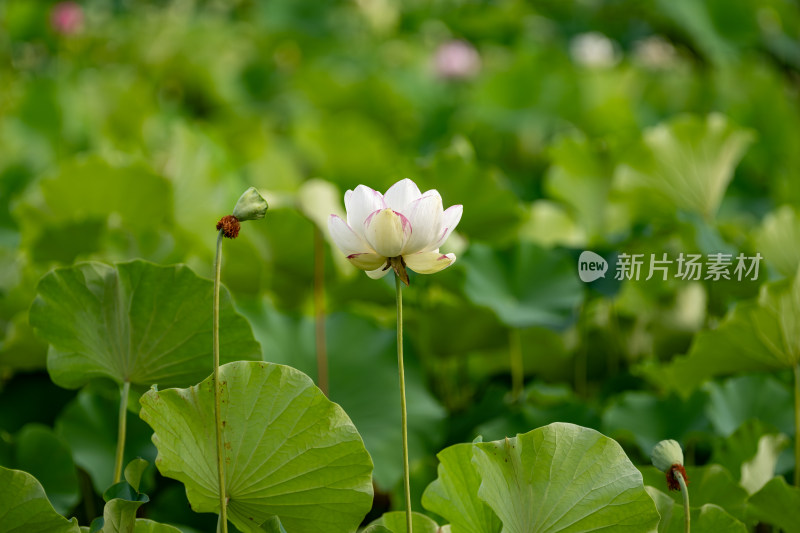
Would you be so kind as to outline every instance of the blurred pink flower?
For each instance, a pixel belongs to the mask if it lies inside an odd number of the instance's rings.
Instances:
[[[442,78],[451,79],[464,79],[471,78],[478,74],[481,66],[480,57],[475,48],[468,42],[461,40],[452,40],[439,46],[434,57],[434,66],[436,74]]]
[[[83,29],[84,15],[83,9],[77,2],[71,1],[64,1],[56,4],[52,8],[50,20],[52,28],[58,33],[65,35],[71,35],[79,33]]]

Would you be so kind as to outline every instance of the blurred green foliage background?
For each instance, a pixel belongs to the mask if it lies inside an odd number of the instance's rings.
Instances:
[[[45,370],[46,344],[35,337],[27,321],[38,279],[51,268],[83,260],[117,261],[139,257],[163,264],[183,262],[210,278],[216,224],[247,186],[256,186],[272,205],[265,221],[245,224],[240,239],[225,243],[223,279],[262,345],[265,360],[292,365],[316,377],[313,294],[315,261],[323,261],[332,398],[351,415],[375,461],[376,513],[399,506],[401,472],[393,328],[394,298],[391,280],[372,281],[346,263],[330,244],[314,250],[329,212],[343,211],[342,194],[362,182],[381,192],[404,176],[441,192],[445,205],[464,204],[464,217],[445,249],[458,253],[457,264],[435,276],[414,276],[405,292],[414,504],[435,473],[435,452],[454,442],[499,438],[558,420],[594,427],[620,440],[635,462],[645,463],[651,446],[664,437],[682,440],[692,462],[724,461],[736,478],[742,457],[724,453],[724,440],[741,432],[748,446],[766,434],[792,434],[790,373],[752,374],[686,388],[665,370],[673,356],[687,352],[697,331],[713,328],[737,302],[755,297],[762,282],[793,276],[800,261],[800,99],[800,6],[789,0],[665,0],[487,1],[447,0],[95,1],[65,2],[3,0],[0,11],[0,464],[12,464],[19,444],[43,424],[74,463],[71,476],[53,482],[62,512],[91,517],[101,503],[94,473],[114,450],[114,391],[93,385],[77,393],[51,385]],[[757,281],[602,280],[586,285],[577,280],[577,256],[588,248],[613,261],[619,253],[743,253],[765,257]],[[181,485],[151,473],[147,516],[195,531],[212,531],[214,518],[190,513]],[[510,356],[516,348],[522,356],[526,388],[522,401],[513,399]],[[132,414],[130,445],[152,460],[148,428]],[[791,453],[781,453],[774,464],[779,475],[793,470]],[[79,437],[88,425],[109,441]]]

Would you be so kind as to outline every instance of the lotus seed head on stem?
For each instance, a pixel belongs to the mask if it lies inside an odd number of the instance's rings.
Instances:
[[[679,443],[674,440],[664,440],[657,443],[651,454],[652,463],[657,468],[666,474],[667,483],[669,490],[680,490],[680,484],[677,478],[679,474],[687,485],[689,481],[684,466],[684,457],[682,449]]]
[[[217,231],[222,231],[223,236],[233,240],[238,236],[240,229],[240,222],[264,218],[266,212],[268,208],[268,203],[254,187],[250,187],[241,196],[234,207],[233,214],[222,217],[216,226]]]

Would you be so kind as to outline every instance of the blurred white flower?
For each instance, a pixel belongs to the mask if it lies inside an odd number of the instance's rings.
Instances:
[[[421,193],[413,181],[405,179],[394,184],[384,195],[364,185],[360,185],[353,190],[348,190],[344,197],[347,221],[335,215],[329,216],[328,227],[333,241],[352,264],[375,279],[382,277],[392,268],[407,285],[408,280],[405,268],[424,274],[435,273],[452,264],[456,259],[455,254],[441,254],[438,250],[460,221],[463,210],[463,205],[455,205],[444,210],[440,194],[434,189]]]
[[[675,48],[670,42],[659,36],[650,36],[645,39],[634,42],[633,56],[635,61],[645,67],[656,69],[666,69],[674,66],[677,60],[677,54]]]
[[[465,79],[473,77],[478,74],[481,64],[480,57],[474,47],[468,42],[461,40],[453,40],[444,43],[437,48],[434,58],[434,68],[437,75],[443,78],[450,79]]]
[[[571,40],[569,45],[570,55],[574,62],[584,66],[591,67],[605,68],[614,66],[619,60],[615,44],[607,37],[601,33],[597,32],[590,32],[577,35]]]

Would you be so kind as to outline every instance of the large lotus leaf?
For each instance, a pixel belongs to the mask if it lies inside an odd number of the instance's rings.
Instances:
[[[744,520],[745,510],[748,494],[723,466],[715,464],[698,467],[687,467],[686,469],[690,484],[690,506],[699,507],[705,504],[714,504],[724,509],[739,520]],[[640,469],[642,473],[645,485],[664,491],[667,487],[665,473],[652,466],[647,466]],[[682,505],[682,494],[678,491],[669,491],[665,493],[677,503]]]
[[[715,2],[695,2],[691,0],[657,0],[656,5],[660,15],[670,20],[676,27],[680,27],[695,49],[713,64],[722,65],[731,62],[736,59],[737,47],[745,36],[739,31],[744,24],[753,24],[748,20],[740,20],[740,16],[748,17],[748,11],[742,13],[741,8],[752,9],[746,4],[732,4],[716,3],[716,6],[723,7],[725,13],[720,20],[715,20],[714,14]]]
[[[601,421],[595,406],[575,394],[569,386],[552,386],[539,383],[535,383],[525,388],[526,401],[500,413],[497,417],[481,424],[476,428],[476,433],[483,436],[485,440],[493,440],[528,431],[532,427],[540,427],[555,422],[566,422],[589,427],[600,427]],[[542,351],[548,354],[547,359],[553,360],[556,356],[552,352]],[[528,368],[528,362],[524,368]]]
[[[422,191],[433,188],[440,192],[446,207],[458,204],[466,206],[457,230],[474,239],[493,243],[512,241],[516,236],[516,231],[524,218],[522,204],[505,177],[497,169],[484,167],[476,160],[473,148],[467,139],[457,135],[449,147],[438,152],[431,164],[422,170],[422,175],[416,180]]]
[[[641,150],[632,152],[618,174],[617,178],[622,187],[642,187],[662,199],[667,199],[673,207],[702,215],[709,219],[715,215],[739,161],[753,139],[752,133],[734,126],[722,115],[712,114],[704,119],[693,116],[681,116],[647,130],[644,134]]]
[[[706,379],[716,375],[758,371],[772,371],[792,368],[800,362],[800,282],[797,277],[792,280],[786,280],[762,285],[758,298],[738,303],[734,309],[728,313],[716,329],[701,332],[696,335],[688,354],[676,357],[668,364],[647,369],[646,373],[651,380],[686,395]]]
[[[374,521],[365,529],[363,533],[407,533],[407,526],[406,513],[403,511],[396,511],[383,514],[379,519]],[[424,533],[440,533],[440,528],[437,523],[425,515],[416,512],[412,512],[412,527],[415,532]]]
[[[691,489],[690,492],[690,519],[691,531],[698,533],[717,533],[721,532],[740,533],[748,533],[745,525],[727,512],[723,508],[713,504],[705,504],[699,507],[691,507]],[[658,525],[658,533],[683,533],[685,529],[685,516],[682,504],[677,503],[666,494],[651,487],[647,487],[647,491],[657,506],[661,519]]]
[[[771,375],[758,374],[735,377],[721,383],[712,382],[708,384],[709,401],[705,409],[707,417],[718,434],[727,437],[749,420],[758,420],[774,426],[786,434],[793,434],[794,428],[792,401],[792,394],[789,387]]]
[[[26,472],[0,467],[0,533],[79,533],[79,529],[77,519],[68,520],[56,512],[49,502],[42,487],[36,479]]]
[[[402,453],[396,347],[396,334],[393,330],[381,328],[370,321],[347,313],[335,313],[328,317],[325,324],[329,372],[330,398],[342,406],[357,428],[375,464],[373,475],[377,485],[387,491],[402,479],[402,464],[397,459]],[[308,317],[294,317],[278,312],[265,301],[241,305],[242,310],[252,322],[256,336],[263,346],[264,359],[271,362],[290,365],[310,375],[316,375],[316,359],[314,345],[314,321]],[[447,413],[424,385],[416,359],[408,349],[405,360],[410,462],[414,462],[429,456],[429,450],[441,448],[442,422]]]
[[[566,254],[556,250],[547,250],[530,243],[522,242],[508,251],[495,251],[485,245],[473,244],[461,263],[466,270],[465,293],[475,303],[491,308],[506,325],[523,328],[534,326],[561,328],[569,324],[583,295],[583,289],[576,273],[576,265]]]
[[[141,385],[186,386],[202,379],[211,373],[212,349],[211,325],[213,282],[199,277],[185,265],[161,266],[138,260],[113,266],[92,262],[54,270],[41,279],[30,313],[31,323],[41,337],[51,344],[47,368],[54,382],[66,388],[77,388],[96,377],[107,377],[119,383],[128,382]],[[234,310],[227,292],[222,292],[220,300],[220,354],[222,361],[259,358],[260,349],[246,320]]]
[[[429,485],[423,494],[422,503],[426,509],[436,513],[450,522],[453,533],[499,533],[502,527],[501,521],[487,504],[478,498],[478,491],[481,481],[475,465],[471,461],[473,453],[473,444],[455,444],[436,454],[440,462],[438,469],[438,478]]]
[[[29,196],[19,203],[14,213],[21,222],[23,244],[29,249],[34,260],[39,262],[56,261],[70,263],[79,255],[98,251],[109,232],[124,232],[130,248],[130,235],[134,236],[140,253],[148,253],[156,248],[166,226],[172,219],[172,188],[170,182],[141,165],[114,167],[98,156],[64,162],[55,175],[42,180]]]
[[[504,440],[475,444],[473,460],[482,479],[478,494],[497,514],[503,523],[503,533],[564,532],[580,532],[612,528],[616,531],[655,532],[660,519],[652,500],[645,490],[641,475],[616,442],[593,430],[570,424],[556,423]]]
[[[241,530],[251,531],[275,515],[291,533],[352,532],[372,505],[372,462],[355,427],[342,409],[327,399],[305,374],[290,367],[262,362],[237,362],[221,366],[222,403],[229,519]],[[159,452],[156,464],[161,473],[184,483],[193,509],[198,512],[218,512],[218,488],[212,378],[188,389],[152,390],[142,396],[140,416],[154,428],[153,440]]]
[[[15,462],[6,466],[26,471],[37,478],[42,485],[55,510],[63,515],[71,510],[78,501],[79,497],[79,488],[77,471],[68,444],[48,427],[34,423],[26,425],[16,436],[14,451]]]
[[[603,432],[618,440],[634,440],[646,457],[659,441],[671,438],[683,441],[694,433],[707,430],[709,425],[703,413],[703,408],[707,402],[707,394],[701,391],[696,392],[684,401],[676,395],[661,398],[651,393],[638,391],[630,391],[615,397],[603,414]]]
[[[782,276],[793,277],[800,266],[800,251],[796,245],[800,240],[800,219],[795,211],[791,206],[785,205],[765,216],[762,224],[754,235],[754,240],[757,244],[757,248],[762,254],[766,263],[776,269]]]
[[[600,149],[592,144],[581,134],[561,137],[550,149],[552,164],[547,172],[545,187],[548,193],[571,208],[590,242],[596,239],[603,239],[609,232],[611,221],[609,206],[609,195],[613,171],[610,167],[610,157],[604,157]],[[553,231],[557,228],[544,228],[547,233]]]
[[[173,526],[152,521],[153,520],[138,518],[135,522],[134,533],[181,533],[181,530]]]
[[[712,459],[725,467],[738,479],[740,484],[748,493],[753,494],[763,487],[775,474],[780,454],[789,444],[789,438],[759,420],[750,420],[744,424],[726,439],[721,439],[715,443]]]
[[[528,207],[528,216],[525,222],[518,230],[520,240],[533,242],[548,248],[556,246],[561,246],[578,248],[584,246],[587,240],[585,232],[566,207],[556,202],[542,199],[532,202]]]
[[[74,400],[68,403],[57,420],[55,426],[56,433],[68,443],[72,451],[75,463],[88,473],[97,492],[102,493],[112,484],[117,440],[117,428],[119,412],[119,399],[107,397],[90,387],[82,389]],[[124,462],[131,461],[137,457],[143,457],[150,461],[155,459],[155,450],[150,439],[152,434],[150,428],[133,413],[129,411],[127,415],[127,431]]]
[[[770,524],[787,533],[800,533],[800,488],[789,486],[782,477],[775,477],[749,498],[747,505],[748,516],[763,523]]]

